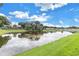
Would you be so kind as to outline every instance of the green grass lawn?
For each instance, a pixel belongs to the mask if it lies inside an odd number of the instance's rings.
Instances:
[[[26,51],[22,53],[17,55],[18,56],[79,56],[79,33],[75,33],[75,34],[62,38],[54,42],[49,43],[40,47],[34,48],[28,51]]]
[[[11,30],[13,29],[4,30],[0,29],[0,35],[2,35],[6,33],[13,32],[25,32],[25,30],[24,30],[16,29],[18,30],[15,29]]]

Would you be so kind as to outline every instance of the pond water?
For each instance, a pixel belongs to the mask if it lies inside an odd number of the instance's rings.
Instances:
[[[52,33],[47,33],[39,34],[33,35],[35,34],[20,33],[13,33],[5,34],[1,36],[0,37],[0,56],[3,56],[1,55],[5,56],[16,55],[17,54],[25,51],[31,49],[35,47],[39,47],[40,46],[48,43],[53,41],[58,40],[58,39],[68,35],[69,35],[73,34],[69,32],[62,32],[64,33],[59,32],[56,32]]]

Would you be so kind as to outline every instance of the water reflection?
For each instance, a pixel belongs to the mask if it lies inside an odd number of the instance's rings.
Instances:
[[[62,32],[64,33],[59,32],[55,32],[53,33],[48,33],[34,34],[20,33],[11,33],[5,34],[1,36],[0,37],[0,55],[15,55],[22,52],[33,48],[36,47],[49,43],[49,42],[57,40],[62,37],[73,34],[69,32]],[[3,54],[3,52],[4,52],[4,53]]]
[[[9,36],[5,37],[0,36],[0,48],[7,43],[10,38]]]
[[[27,38],[33,40],[39,40],[40,38],[43,34],[31,34],[21,33],[21,34],[17,36],[20,38]]]
[[[1,36],[3,37],[7,37],[16,38],[14,37],[23,38],[27,38],[33,41],[34,40],[39,40],[40,38],[44,33],[34,34],[28,34],[24,32],[22,33],[9,33]]]
[[[9,33],[2,35],[0,38],[0,40],[3,40],[1,41],[0,42],[1,42],[0,45],[1,46],[0,49],[0,55],[14,55],[18,53],[22,52],[26,50],[32,49],[32,48],[37,46],[37,43],[34,43],[38,41],[43,34],[34,34],[20,33]],[[5,53],[2,52],[3,50],[4,52]]]

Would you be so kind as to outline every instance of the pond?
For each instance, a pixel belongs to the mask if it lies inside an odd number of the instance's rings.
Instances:
[[[40,46],[48,43],[53,41],[58,40],[58,39],[68,35],[69,35],[73,34],[69,32],[62,32],[64,33],[59,32],[56,32],[52,33],[48,33],[38,34],[34,34],[20,33],[11,33],[5,34],[1,36],[0,37],[0,56],[6,56],[15,55],[19,53],[23,52],[27,50],[29,50],[35,47],[39,47]]]

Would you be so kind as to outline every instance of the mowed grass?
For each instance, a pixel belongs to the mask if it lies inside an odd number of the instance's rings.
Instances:
[[[5,30],[3,29],[4,30],[0,29],[0,35],[2,35],[6,33],[13,32],[25,32],[25,30],[15,29],[12,30],[12,29]]]
[[[26,51],[22,53],[17,55],[18,56],[79,56],[79,33],[75,33],[75,34],[62,38],[54,42],[49,43],[40,47],[34,48],[28,51]]]

